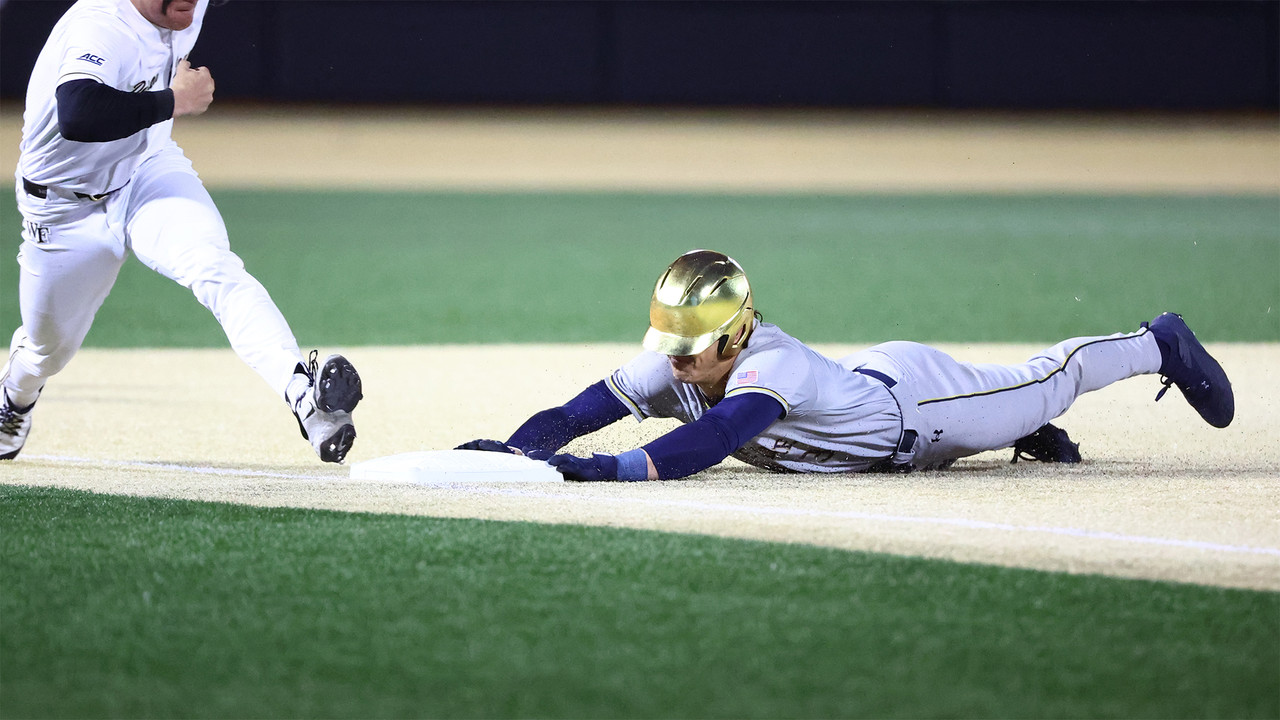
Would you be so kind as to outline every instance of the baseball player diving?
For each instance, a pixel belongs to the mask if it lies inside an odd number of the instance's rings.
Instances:
[[[732,456],[753,466],[786,473],[897,472],[945,468],[961,457],[1014,446],[1016,455],[1048,462],[1079,462],[1078,446],[1048,422],[1065,412],[1080,395],[1137,375],[1158,373],[1164,378],[1157,400],[1174,384],[1208,424],[1225,428],[1234,418],[1234,397],[1226,374],[1177,314],[1165,313],[1131,333],[1068,339],[1017,365],[969,364],[918,342],[886,342],[835,361],[823,356],[756,314],[747,275],[736,261],[718,252],[697,249],[678,257],[659,277],[650,303],[650,326],[642,341],[645,352],[561,406],[531,416],[506,442],[473,439],[458,449],[511,452],[545,460],[571,481],[669,480],[695,474]],[[681,425],[640,448],[618,454],[583,457],[557,453],[568,442],[629,416],[677,418]]]
[[[34,408],[47,381],[64,367],[77,352],[129,252],[150,268],[187,288],[216,316],[236,353],[284,399],[296,417],[302,433],[324,462],[342,462],[356,436],[351,414],[362,396],[360,375],[344,357],[334,354],[318,365],[315,351],[305,361],[289,326],[263,286],[246,271],[240,258],[231,251],[223,220],[191,164],[170,136],[174,119],[203,113],[213,101],[214,83],[208,68],[191,66],[187,59],[200,31],[209,0],[79,0],[57,22],[35,63],[27,91],[19,165],[15,174],[17,203],[23,218],[19,289],[21,324],[12,335],[10,353],[0,375],[0,459],[16,458],[30,433]]]

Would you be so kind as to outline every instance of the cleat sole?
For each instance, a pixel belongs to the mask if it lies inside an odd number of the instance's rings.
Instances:
[[[354,367],[343,355],[331,355],[319,370],[315,379],[317,384],[316,405],[325,412],[352,412],[362,398],[362,380]]]

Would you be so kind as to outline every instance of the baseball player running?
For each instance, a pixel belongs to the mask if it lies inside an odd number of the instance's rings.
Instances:
[[[1226,427],[1235,415],[1233,394],[1227,376],[1178,315],[1166,312],[1132,333],[1068,339],[1017,365],[963,363],[934,348],[911,342],[888,342],[834,361],[821,355],[757,315],[746,275],[737,262],[721,253],[697,249],[679,257],[659,277],[650,303],[650,327],[642,341],[646,351],[563,406],[534,414],[507,441],[473,440],[458,449],[514,452],[546,460],[571,481],[632,481],[682,478],[713,466],[730,455],[756,467],[785,472],[889,472],[945,468],[961,457],[1013,446],[1016,454],[1043,461],[1078,462],[1077,446],[1049,421],[1065,412],[1080,395],[1136,375],[1158,373],[1165,377],[1157,401],[1171,385],[1177,385],[1193,408],[1214,427]],[[616,455],[575,456],[556,452],[569,441],[627,417],[673,417],[685,423],[640,448]]]
[[[174,118],[203,113],[213,100],[214,82],[207,67],[193,68],[186,58],[196,43],[208,0],[80,0],[56,23],[32,71],[26,101],[20,160],[16,174],[17,203],[23,217],[19,291],[22,325],[13,333],[10,354],[0,376],[0,459],[16,458],[30,433],[33,409],[47,380],[61,370],[77,352],[130,251],[147,266],[186,287],[220,322],[235,352],[285,400],[321,461],[342,462],[356,437],[351,415],[362,395],[360,377],[349,361],[334,354],[318,365],[314,351],[305,363],[290,327],[266,291],[231,250],[223,220],[188,159],[170,136]]]

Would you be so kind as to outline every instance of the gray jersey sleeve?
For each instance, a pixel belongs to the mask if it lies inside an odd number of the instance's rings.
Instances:
[[[644,352],[614,372],[606,381],[608,387],[639,421],[649,417],[662,418],[676,418],[686,423],[700,418],[708,404],[695,387],[674,380],[667,357],[653,352]]]

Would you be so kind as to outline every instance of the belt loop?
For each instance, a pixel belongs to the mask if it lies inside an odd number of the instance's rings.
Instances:
[[[919,435],[915,430],[904,430],[896,452],[904,454],[912,452]]]

